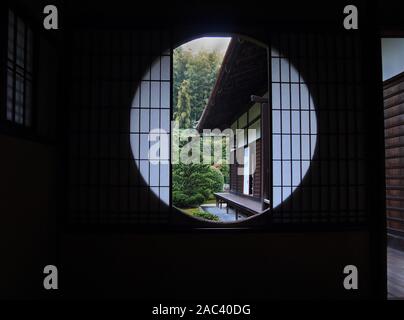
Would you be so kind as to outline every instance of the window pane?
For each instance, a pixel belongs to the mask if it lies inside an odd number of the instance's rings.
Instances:
[[[161,90],[161,108],[169,108],[170,106],[170,83],[168,82],[160,82]]]
[[[159,186],[159,168],[160,170],[159,163],[157,162],[151,162],[150,165],[150,185],[153,186]]]
[[[280,101],[281,97],[280,90],[280,84],[273,83],[272,86],[272,104],[273,110],[280,109]]]
[[[149,135],[147,134],[141,134],[140,139],[140,159],[144,160],[149,158]]]
[[[149,130],[149,116],[150,110],[148,109],[142,109],[141,112],[141,117],[140,121],[141,125],[140,130],[141,128],[141,132],[148,132]]]
[[[274,82],[278,82],[280,81],[279,66],[279,58],[272,58],[272,81]]]
[[[14,13],[11,11],[9,11],[9,16],[8,35],[8,58],[13,61],[14,59],[14,24],[15,22],[14,17]]]
[[[138,109],[132,109],[131,113],[130,130],[130,131],[134,133],[139,132],[139,116],[140,110]]]
[[[32,86],[33,52],[33,38],[32,31],[28,29],[24,21],[18,17],[11,11],[9,11],[8,20],[8,55],[7,72],[7,87],[6,116],[7,120],[13,121],[19,124],[24,124],[28,126],[32,125],[32,103],[33,99]]]
[[[168,110],[162,110],[161,113],[161,129],[168,133],[170,132],[170,110],[166,109]]]
[[[290,186],[292,185],[291,176],[291,161],[283,161],[282,164],[282,182],[283,186]]]
[[[139,159],[140,155],[140,135],[138,134],[131,134],[130,137],[130,142],[133,155],[134,159]]]
[[[19,66],[24,67],[25,53],[25,24],[19,17],[17,20],[17,41],[16,50],[17,48],[16,55],[16,62]]]
[[[160,108],[160,82],[153,81],[152,83],[151,81],[151,107],[154,108]]]
[[[290,107],[291,98],[290,95],[290,85],[288,84],[282,84],[281,87],[282,91],[281,92],[281,105],[282,109],[289,109]]]
[[[281,59],[281,81],[284,82],[289,82],[289,64],[287,59]]]
[[[164,80],[169,81],[170,79],[170,56],[162,56],[161,59],[161,80]]]
[[[153,63],[151,69],[151,80],[160,80],[160,59],[156,59]]]
[[[27,65],[27,70],[29,73],[33,73],[32,72],[33,65],[32,67],[33,61],[33,45],[32,32],[29,28],[27,31],[27,49],[26,47],[27,57],[26,61]]]
[[[282,159],[290,159],[291,157],[291,135],[283,135],[282,138]]]
[[[17,74],[16,77],[15,98],[15,122],[21,124],[23,123],[23,116],[24,96],[24,81],[23,77]]]
[[[282,133],[284,134],[288,134],[290,133],[290,129],[291,115],[289,111],[282,111]]]
[[[32,121],[31,122],[32,116],[32,84],[30,81],[26,81],[25,94],[25,110],[24,115],[25,119],[24,121],[26,126],[30,126]]]
[[[160,186],[169,186],[169,173],[170,167],[168,162],[161,162],[160,165]]]
[[[150,105],[150,82],[148,81],[143,81],[141,82],[140,101],[140,106],[144,108],[149,107]]]
[[[151,111],[151,115],[150,126],[151,124],[150,130],[157,129],[161,128],[160,127],[160,114],[159,110],[153,109]]]
[[[160,198],[163,202],[167,204],[169,203],[169,199],[170,191],[168,187],[163,187],[161,188],[160,189]]]
[[[273,135],[273,159],[281,159],[281,135]]]
[[[299,186],[299,185],[301,181],[301,162],[299,161],[292,161],[292,185],[295,187]]]
[[[300,132],[300,112],[298,111],[292,111],[292,133],[297,134],[301,133]]]
[[[280,124],[280,111],[273,111],[272,114],[272,127],[273,133],[281,133]]]
[[[8,70],[7,75],[7,120],[13,121],[13,98],[14,86],[13,75],[11,70]]]

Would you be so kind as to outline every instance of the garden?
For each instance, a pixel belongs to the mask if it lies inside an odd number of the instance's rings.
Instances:
[[[202,42],[196,40],[191,42],[196,46],[181,46],[174,50],[173,75],[173,87],[174,119],[178,124],[179,129],[194,129],[207,103],[218,74],[225,50],[209,49],[209,38],[202,38],[208,48],[197,48]],[[224,185],[229,179],[229,164],[215,163],[210,163],[176,163],[172,165],[172,201],[173,205],[189,215],[212,221],[219,221],[218,216],[207,212],[202,209],[200,205],[215,204],[214,193],[223,191]],[[227,48],[228,38],[223,38],[223,47]],[[216,38],[215,43],[220,43],[220,39]],[[225,153],[225,143],[221,152]],[[213,138],[210,146],[214,148]],[[201,147],[204,143],[202,137]],[[179,148],[184,146],[180,143]]]

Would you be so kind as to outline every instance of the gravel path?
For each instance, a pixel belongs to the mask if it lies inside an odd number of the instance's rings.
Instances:
[[[235,221],[235,212],[233,209],[229,208],[229,213],[226,213],[226,208],[222,208],[222,209],[217,207],[213,204],[209,205],[201,205],[201,208],[205,211],[209,213],[213,214],[219,217],[220,221],[229,222]],[[239,220],[244,218],[240,213],[239,215]]]

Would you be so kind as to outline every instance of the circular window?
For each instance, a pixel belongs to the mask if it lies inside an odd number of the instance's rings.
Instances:
[[[238,36],[226,37],[200,37],[156,58],[144,74],[133,99],[130,118],[132,153],[141,176],[163,203],[173,206],[193,217],[214,222],[229,222],[240,221],[260,214],[270,203],[274,209],[289,198],[300,185],[310,166],[317,141],[317,121],[314,103],[304,79],[286,57],[273,48],[269,54],[266,46],[247,38]],[[263,192],[268,166],[272,168],[272,189],[273,199],[267,199]],[[272,159],[267,159],[263,154],[272,141]],[[272,125],[263,115],[269,111],[272,116]],[[267,139],[264,135],[272,130],[272,139]]]

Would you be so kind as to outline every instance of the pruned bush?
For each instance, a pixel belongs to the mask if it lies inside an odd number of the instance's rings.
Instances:
[[[219,217],[213,214],[200,210],[193,213],[194,216],[208,220],[215,221],[220,221]]]
[[[197,207],[213,195],[214,192],[219,192],[223,190],[223,185],[224,181],[222,173],[217,169],[209,165],[199,164],[183,164],[182,163],[173,165],[172,177],[173,187],[173,205],[181,208],[192,207]]]
[[[173,191],[173,204],[178,207],[183,208],[192,207],[196,207],[203,203],[205,199],[203,195],[198,193],[190,196],[183,192],[179,191]]]
[[[207,198],[211,197],[213,193],[223,191],[224,178],[223,175],[220,170],[212,166],[211,166],[208,171],[207,178],[208,179],[210,180],[211,192]]]

